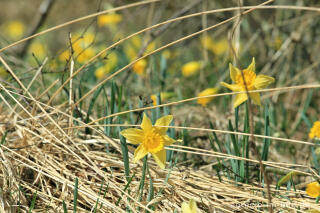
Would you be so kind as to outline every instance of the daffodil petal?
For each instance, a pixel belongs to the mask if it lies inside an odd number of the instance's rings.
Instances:
[[[173,120],[173,116],[171,115],[168,115],[164,116],[158,119],[155,124],[157,126],[169,126],[172,120]]]
[[[126,129],[120,132],[121,135],[125,137],[128,141],[129,142],[133,144],[140,144],[143,140],[143,134],[144,136],[143,130],[134,128],[128,128],[130,129]]]
[[[248,99],[247,96],[247,94],[245,93],[240,93],[242,94],[237,94],[234,101],[234,108],[235,108],[237,107]]]
[[[136,150],[135,149],[134,156],[134,163],[135,163],[146,155],[147,155],[148,152],[147,151],[142,144],[141,145],[140,144]]]
[[[313,182],[309,184],[308,184],[306,189],[306,193],[310,196],[314,198],[317,198],[320,194],[320,186],[318,182]]]
[[[220,82],[221,85],[230,89],[231,90],[236,92],[241,91],[241,87],[240,89],[239,85],[235,84],[228,84],[224,82]]]
[[[164,149],[156,153],[152,153],[152,155],[155,159],[156,162],[161,169],[164,169],[165,168],[166,160],[166,150]]]
[[[187,202],[183,202],[181,207],[182,213],[192,213],[189,207],[189,204]]]
[[[152,127],[152,123],[150,119],[149,119],[145,113],[144,113],[142,122],[141,125],[141,129],[142,127],[143,131],[149,132],[147,131],[151,131]]]
[[[176,142],[177,142],[177,141],[166,135],[164,137],[165,142],[164,145],[167,146],[172,144]]]
[[[254,87],[257,89],[262,89],[266,87],[270,84],[274,82],[275,80],[274,78],[269,76],[263,75],[258,75],[255,80],[254,83]]]
[[[229,63],[230,77],[234,83],[235,81],[236,83],[236,76],[241,72],[238,68],[234,67],[231,63]]]
[[[192,212],[196,212],[197,210],[197,206],[195,201],[191,199],[189,202],[189,205]]]
[[[173,119],[173,116],[171,115],[166,115],[168,116],[164,116],[160,118],[156,121],[155,126],[169,126]],[[160,130],[161,134],[165,134],[168,128],[166,127],[156,127]]]
[[[247,70],[251,70],[251,71],[255,72],[255,59],[253,56],[251,64],[248,66]]]
[[[257,92],[253,92],[255,93],[249,93],[250,98],[252,99],[255,104],[260,105],[261,105],[260,96],[261,95]]]
[[[188,202],[183,202],[181,207],[182,213],[197,213],[197,207],[196,202],[192,199]]]

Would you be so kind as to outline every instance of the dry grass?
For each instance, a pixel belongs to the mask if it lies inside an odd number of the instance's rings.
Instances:
[[[266,206],[265,189],[259,187],[259,183],[245,184],[240,184],[223,177],[221,183],[216,175],[212,175],[211,164],[196,171],[184,166],[178,166],[177,168],[160,171],[155,163],[149,163],[149,170],[148,177],[152,179],[155,194],[161,191],[163,193],[149,203],[137,201],[137,193],[141,176],[142,164],[130,164],[131,172],[135,175],[127,191],[131,191],[130,196],[122,190],[125,188],[124,169],[120,147],[118,140],[109,138],[103,135],[84,135],[80,130],[75,130],[69,136],[73,142],[67,140],[64,134],[57,130],[54,124],[38,111],[32,119],[25,114],[8,116],[9,112],[1,114],[1,120],[7,124],[2,126],[1,133],[8,131],[7,139],[1,150],[1,184],[3,188],[1,195],[1,201],[4,205],[4,211],[13,210],[17,200],[21,201],[22,209],[28,210],[33,192],[37,192],[37,207],[36,212],[42,212],[47,209],[51,212],[61,212],[63,199],[70,208],[73,202],[74,184],[75,178],[79,177],[78,211],[83,212],[88,211],[93,208],[98,197],[102,212],[107,212],[112,209],[123,212],[127,205],[134,211],[137,207],[148,208],[151,204],[158,203],[156,210],[160,212],[169,212],[173,209],[179,209],[181,202],[190,199],[195,199],[200,207],[212,211],[233,212],[240,209],[246,212],[257,212],[256,205]],[[288,191],[284,188],[276,191],[272,185],[273,201],[274,208],[288,211],[297,210],[306,210],[310,208],[318,208],[313,199],[305,198],[304,190]],[[68,127],[68,117],[60,114],[50,114],[55,111],[51,108],[48,112],[61,128]],[[105,154],[105,144],[113,144],[114,154]],[[204,150],[198,149],[195,153],[199,155],[205,155]],[[180,152],[187,151],[180,146],[173,146]],[[122,199],[119,206],[115,205],[120,197]],[[220,153],[220,157],[226,159],[233,156],[226,157]],[[271,161],[265,165],[276,166]],[[165,180],[167,174],[170,178],[166,184]],[[24,194],[19,190],[20,186],[24,189]],[[64,146],[68,147],[73,153],[66,150]],[[211,158],[219,155],[211,154]],[[143,196],[148,196],[146,190]],[[146,182],[145,190],[149,187]],[[286,199],[290,197],[291,203]],[[281,164],[278,168],[284,168]],[[64,145],[60,145],[61,141]]]

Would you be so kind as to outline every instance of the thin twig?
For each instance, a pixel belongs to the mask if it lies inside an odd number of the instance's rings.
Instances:
[[[45,22],[52,7],[55,1],[56,0],[43,0],[38,10],[40,16],[36,22],[33,28],[29,32],[27,37],[29,37],[33,35],[42,27]],[[27,40],[18,52],[18,55],[22,57],[24,57],[27,52],[30,45],[33,39],[28,39],[30,40]]]

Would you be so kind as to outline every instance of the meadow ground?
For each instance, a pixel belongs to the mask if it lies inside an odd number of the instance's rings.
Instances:
[[[0,212],[267,212],[320,212],[320,115],[319,102],[320,74],[320,3],[315,0],[288,1],[270,0],[266,1],[152,0],[141,1],[115,0],[68,0],[20,0],[8,1],[0,0],[0,177]]]

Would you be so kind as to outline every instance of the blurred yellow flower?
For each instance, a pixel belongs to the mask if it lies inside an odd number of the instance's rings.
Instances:
[[[224,54],[228,49],[229,48],[229,44],[227,39],[223,39],[216,41],[215,41],[209,36],[202,36],[200,39],[201,44],[203,48],[210,50],[212,53],[219,56]]]
[[[208,36],[202,36],[200,39],[201,44],[203,48],[207,49],[211,49],[211,47],[212,47],[214,43],[211,37],[207,35]]]
[[[156,44],[154,41],[149,44],[148,45],[146,49],[146,53],[149,53],[156,49]]]
[[[146,59],[142,59],[133,64],[132,69],[136,74],[143,75],[145,72],[145,70],[147,66],[147,61]]]
[[[139,52],[142,47],[142,41],[140,37],[139,36],[135,36],[130,39],[130,44],[127,44],[125,48],[125,53],[128,59],[132,60],[131,61],[137,58]],[[147,47],[145,51],[147,53],[149,53],[156,49],[156,44],[155,42],[151,42]]]
[[[313,182],[308,184],[306,189],[306,193],[311,197],[316,198],[319,196],[320,196],[320,184],[316,181],[317,182]]]
[[[173,53],[169,50],[167,49],[163,51],[162,54],[164,58],[168,60],[169,59],[171,58],[172,54]]]
[[[162,92],[160,94],[161,103],[162,102],[173,96],[174,93]],[[152,99],[154,107],[155,106],[157,105],[157,96],[158,95],[154,94],[149,97]]]
[[[29,52],[34,54],[37,58],[42,59],[44,59],[46,57],[47,53],[47,49],[45,45],[43,43],[39,42],[38,43],[37,41],[32,43],[29,49]]]
[[[190,200],[188,201],[190,202],[183,202],[181,207],[182,213],[197,213],[197,208],[198,210],[196,202],[192,199]]]
[[[94,56],[95,54],[95,52],[93,48],[91,47],[85,49],[79,48],[75,50],[74,51],[74,56],[77,62],[82,63],[86,62],[88,60]],[[70,51],[69,49],[64,51],[58,57],[60,61],[64,62],[70,58]]]
[[[95,52],[93,48],[91,47],[87,48],[85,50],[81,51],[77,57],[77,61],[80,63],[83,63],[87,61],[95,55]]]
[[[220,40],[214,43],[210,49],[214,54],[219,56],[224,54],[228,49],[229,48],[229,44],[227,40],[228,39],[224,39]]]
[[[243,75],[242,77],[241,71],[230,63],[229,66],[231,80],[236,83],[234,84],[228,84],[224,82],[221,82],[221,85],[226,87],[235,92],[246,91],[246,90],[245,83],[247,86],[248,91],[255,90],[263,89],[264,88],[275,81],[275,79],[271,77],[264,75],[256,75],[255,70],[255,59],[253,58],[251,63],[247,68],[243,70]],[[239,93],[241,94],[237,94],[234,103],[234,108],[235,108],[247,100],[248,98],[246,93]],[[254,92],[249,94],[250,97],[256,105],[261,105],[260,100],[260,94],[257,92]],[[244,75],[245,82],[244,83],[243,78]]]
[[[58,57],[61,62],[64,62],[69,59],[70,55],[70,50],[66,50],[62,52]]]
[[[116,53],[114,52],[110,52],[112,53],[108,54],[107,59],[105,62],[105,65],[100,67],[95,71],[95,75],[98,80],[99,80],[103,79],[106,75],[112,71],[112,69],[114,69],[118,62],[118,58]]]
[[[97,21],[98,26],[100,27],[109,25],[116,24],[122,21],[122,16],[118,14],[114,13],[110,14],[107,14],[98,16]]]
[[[16,40],[17,39],[21,38],[23,35],[25,31],[25,26],[21,21],[15,20],[17,21],[12,21],[8,23],[6,27],[7,35],[11,38]]]
[[[77,33],[73,36],[72,37],[71,42],[72,40],[72,48],[74,52],[74,56],[79,63],[83,63],[91,58],[95,55],[95,51],[92,45],[94,41],[95,37],[94,33],[88,32],[84,34]],[[70,57],[70,50],[68,47],[68,49],[62,52],[59,56],[59,60],[63,62],[69,59]]]
[[[181,69],[182,71],[182,73],[184,77],[188,77],[193,75],[197,73],[201,68],[202,65],[201,62],[197,61],[193,61],[189,62],[183,65]]]
[[[217,94],[218,90],[218,88],[208,88],[204,90],[199,93],[198,96],[199,97],[211,95]],[[205,107],[208,103],[214,99],[214,97],[207,97],[205,98],[199,98],[197,101],[198,104],[200,104]]]
[[[127,45],[125,49],[125,53],[128,59],[132,61],[133,60],[136,58],[138,53],[137,52],[133,46],[129,45]]]
[[[141,38],[139,36],[135,36],[130,39],[130,43],[132,44],[135,49],[141,48],[142,44]]]
[[[106,67],[103,66],[99,67],[97,70],[96,68],[95,75],[98,80],[99,80],[103,79],[106,75],[105,68]]]
[[[6,79],[9,75],[9,74],[4,67],[0,66],[0,79]]]
[[[135,163],[149,153],[153,156],[156,162],[161,169],[165,169],[166,159],[166,150],[163,148],[177,141],[166,135],[168,128],[166,127],[156,127],[159,126],[169,126],[174,116],[170,115],[164,116],[160,118],[156,121],[155,126],[153,126],[150,119],[144,114],[141,125],[141,129],[131,128],[121,131],[120,134],[124,136],[128,141],[130,143],[135,144],[140,146],[135,150],[134,155],[134,161]]]
[[[310,129],[309,136],[310,139],[316,138],[320,139],[320,121],[316,121],[315,123],[314,121],[313,127]]]
[[[76,34],[72,36],[72,44],[73,50],[77,53],[78,53],[84,49],[88,48],[91,44],[92,45],[95,39],[95,34],[91,32],[87,32],[84,34],[76,33]]]

